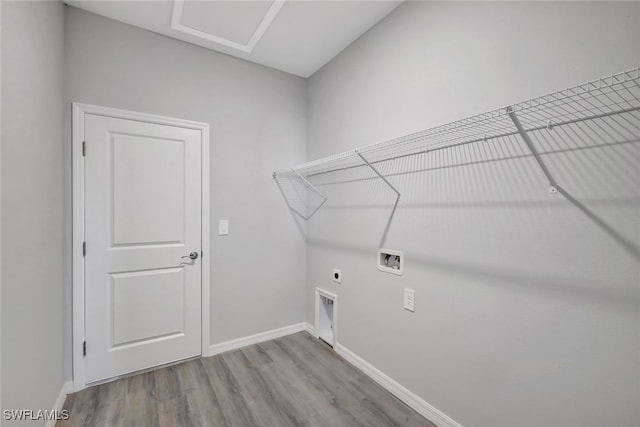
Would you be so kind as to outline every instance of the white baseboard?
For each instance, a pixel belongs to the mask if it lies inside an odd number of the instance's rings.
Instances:
[[[462,427],[460,424],[391,378],[357,355],[340,344],[336,343],[334,350],[346,360],[358,368],[387,390],[393,394],[410,407],[435,424],[439,427]]]
[[[309,323],[304,323],[305,329],[303,329],[311,335],[316,337],[315,330],[314,326]]]
[[[307,323],[299,323],[296,324],[264,332],[249,336],[228,341],[216,344],[210,346],[209,356],[211,356],[232,350],[274,339],[299,332],[307,330]]]
[[[63,385],[53,406],[52,411],[57,412],[61,411],[64,405],[67,394],[71,393],[73,390],[73,381],[66,381]],[[46,427],[55,427],[56,421],[55,419],[47,420]]]

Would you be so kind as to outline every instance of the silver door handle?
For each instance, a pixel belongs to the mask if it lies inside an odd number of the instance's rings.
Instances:
[[[198,258],[198,252],[194,251],[189,254],[190,255],[180,257],[183,258],[191,258],[189,259],[194,260]]]

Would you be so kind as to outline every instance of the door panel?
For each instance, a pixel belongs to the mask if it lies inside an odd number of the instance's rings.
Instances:
[[[112,329],[112,341],[111,348],[135,343],[139,344],[149,341],[167,337],[172,338],[176,335],[185,334],[184,321],[186,313],[184,302],[185,285],[183,268],[165,269],[111,274],[110,316],[113,322]],[[154,295],[154,304],[149,304],[149,295]]]
[[[111,141],[112,165],[113,245],[142,244],[184,243],[184,207],[185,188],[184,141],[161,140],[145,137],[112,134]],[[163,209],[156,208],[163,205]]]
[[[201,354],[201,259],[183,258],[193,251],[201,254],[201,133],[197,130],[86,114],[85,119],[85,233],[87,252],[85,259],[86,379],[89,383]]]

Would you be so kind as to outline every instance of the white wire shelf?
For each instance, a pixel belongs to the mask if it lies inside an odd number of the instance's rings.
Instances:
[[[549,182],[551,193],[559,192],[572,203],[578,202],[560,186],[546,167],[543,157],[549,153],[594,148],[614,144],[636,142],[640,141],[640,67],[606,77],[450,123],[387,141],[343,152],[272,173],[290,208],[304,219],[308,219],[327,201],[320,188],[324,185],[340,183],[345,171],[350,171],[350,179],[383,179],[400,197],[401,191],[394,188],[387,178],[397,174],[418,172],[410,167],[418,162],[396,162],[402,169],[389,167],[391,162],[413,156],[427,156],[431,153],[464,145],[477,146],[477,156],[482,162],[533,155]]]

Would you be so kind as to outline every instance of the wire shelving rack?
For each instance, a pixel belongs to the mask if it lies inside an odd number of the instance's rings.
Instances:
[[[327,199],[319,187],[332,183],[330,176],[337,176],[346,171],[366,174],[368,178],[379,178],[395,192],[397,205],[402,193],[390,181],[392,174],[380,172],[390,170],[387,165],[396,160],[420,155],[427,156],[431,153],[471,144],[485,144],[491,141],[501,141],[502,150],[487,149],[483,151],[484,160],[519,157],[533,157],[549,184],[549,193],[558,194],[589,215],[582,204],[564,189],[547,166],[544,155],[552,152],[591,148],[640,141],[640,67],[609,76],[440,126],[390,140],[326,157],[272,173],[290,209],[306,221],[319,210]],[[418,172],[403,169],[393,174]],[[639,251],[634,247],[630,247],[635,252]]]

